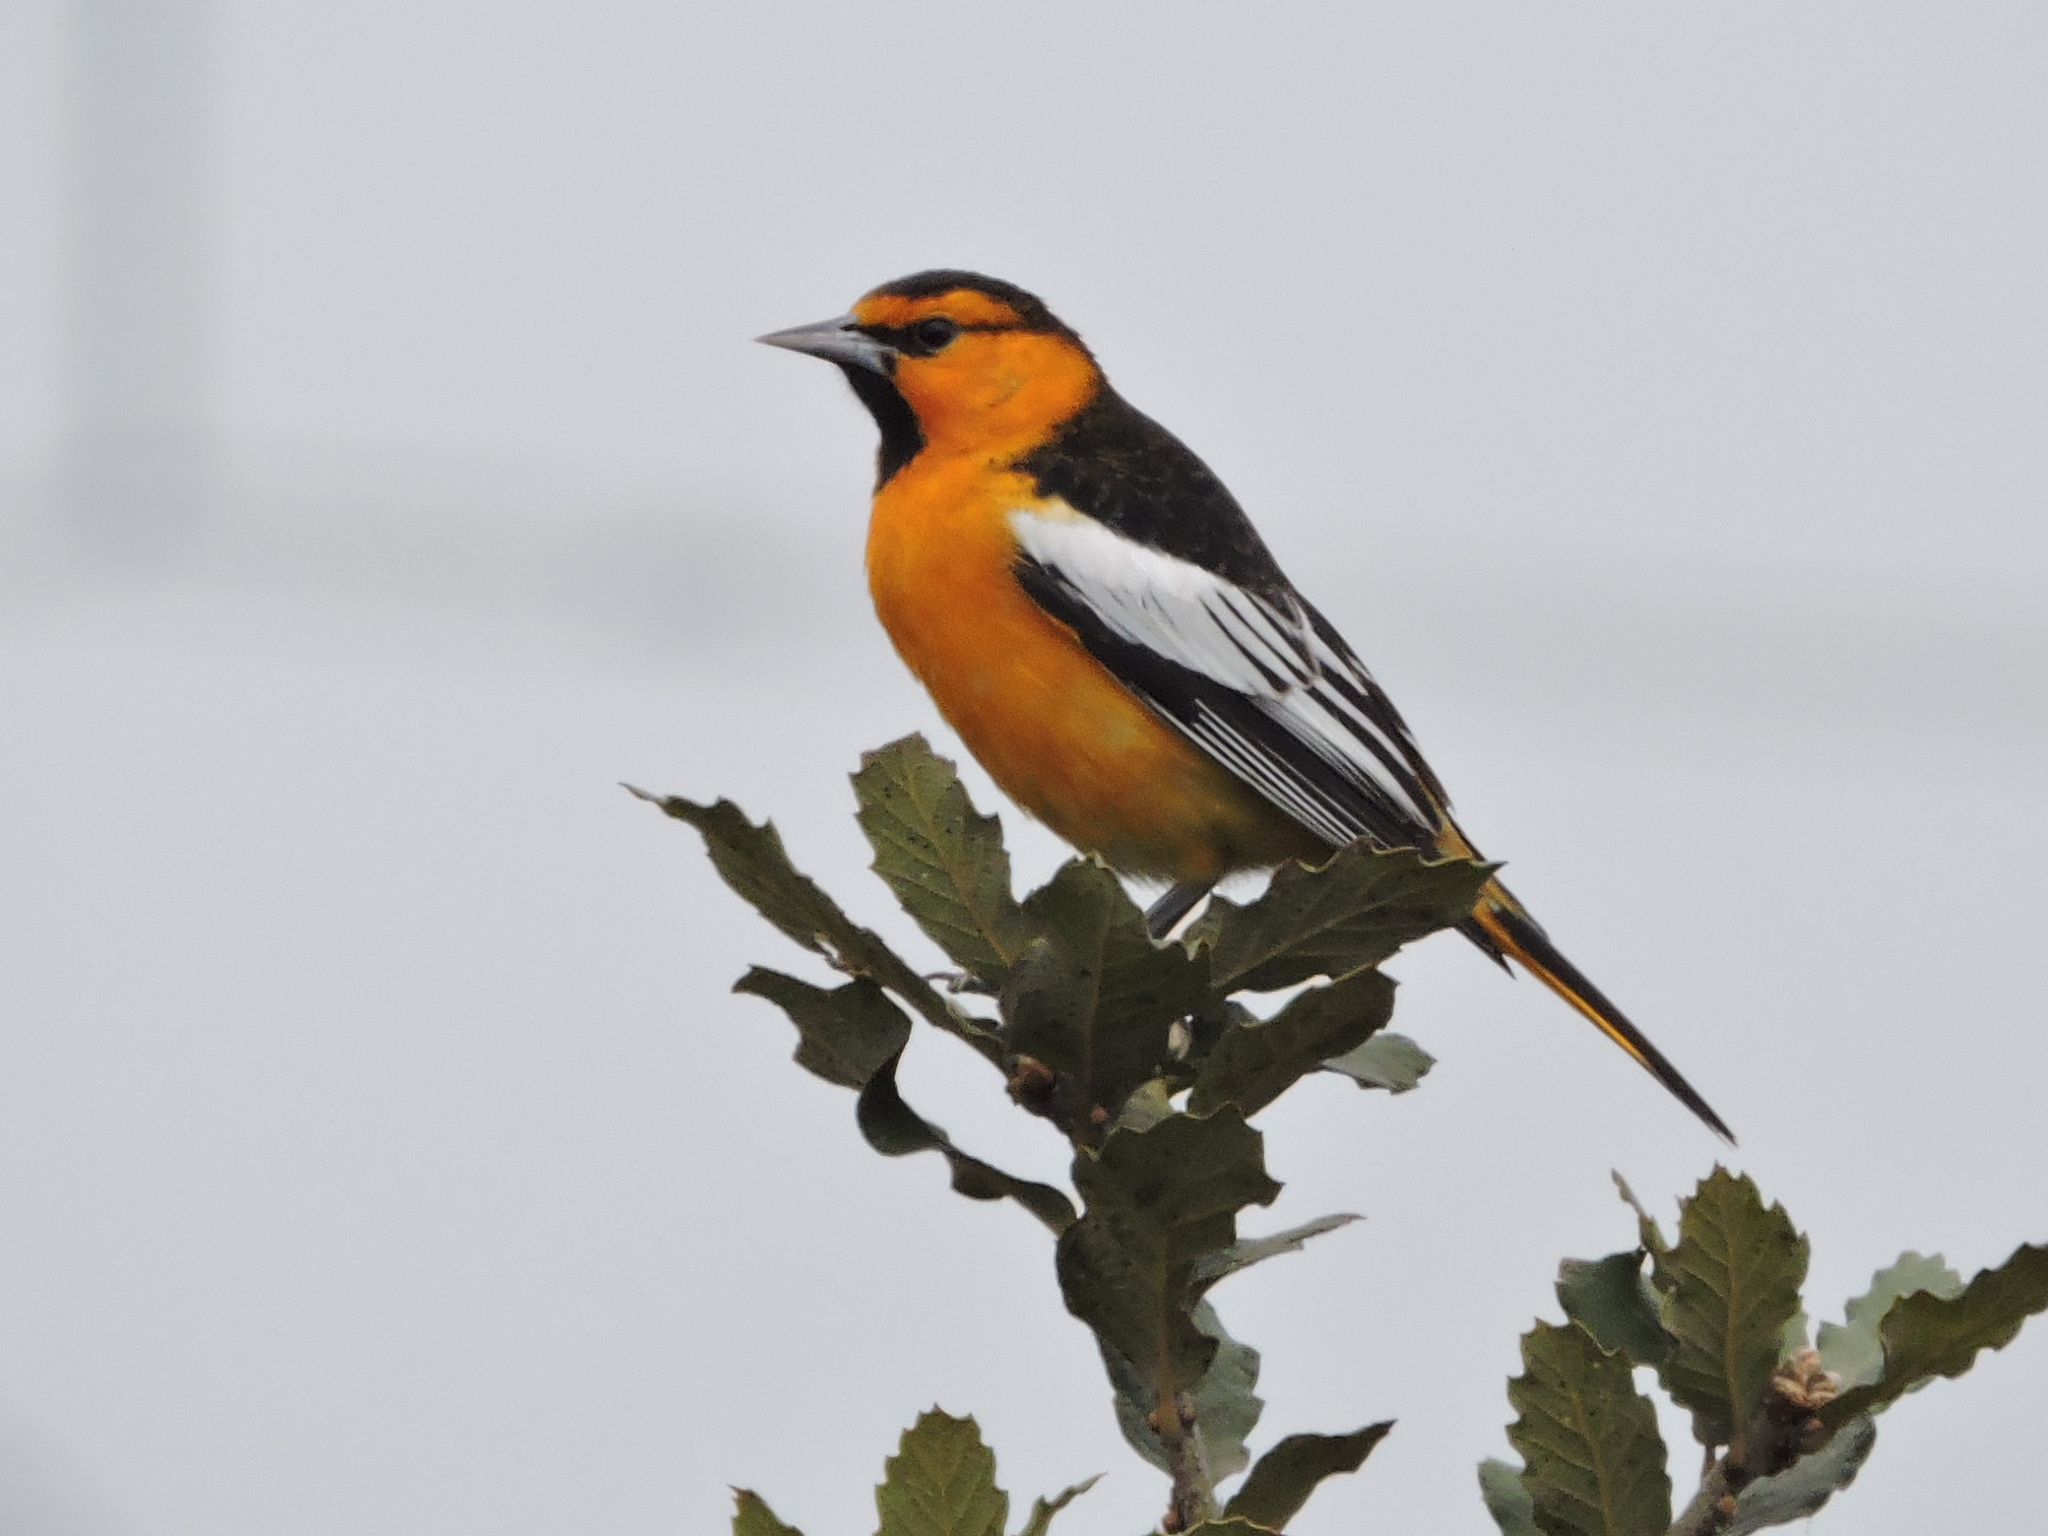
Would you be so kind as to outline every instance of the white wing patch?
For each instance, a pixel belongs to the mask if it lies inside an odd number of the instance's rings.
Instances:
[[[1418,753],[1404,731],[1385,730],[1359,706],[1378,695],[1377,685],[1347,648],[1318,630],[1291,591],[1285,607],[1194,564],[1129,540],[1102,523],[1057,504],[1046,511],[1013,510],[1009,523],[1025,555],[1049,573],[1112,634],[1244,697],[1260,717],[1252,734],[1199,701],[1191,712],[1162,711],[1217,761],[1329,843],[1340,846],[1370,831],[1352,810],[1290,764],[1285,741],[1262,740],[1275,728],[1418,832],[1435,831],[1442,815],[1415,786]]]

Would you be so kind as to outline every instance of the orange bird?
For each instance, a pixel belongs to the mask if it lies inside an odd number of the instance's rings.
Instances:
[[[1441,785],[1394,706],[1335,628],[1293,587],[1230,492],[1190,449],[1115,393],[1083,340],[1034,296],[1008,283],[964,271],[928,271],[873,289],[844,317],[759,338],[836,363],[881,430],[866,563],[875,607],[897,650],[962,739],[1011,799],[1071,843],[1127,873],[1174,882],[1148,915],[1156,936],[1168,932],[1229,872],[1324,858],[1354,841],[1476,858]],[[1560,951],[1497,879],[1459,928],[1488,955],[1518,962],[1603,1031],[1717,1133],[1732,1140],[1724,1123],[1661,1053]]]

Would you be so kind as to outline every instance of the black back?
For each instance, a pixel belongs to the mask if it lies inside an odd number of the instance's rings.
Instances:
[[[1284,574],[1234,497],[1205,463],[1173,434],[1122,399],[1105,381],[1097,395],[1046,444],[1021,459],[1016,467],[1032,477],[1042,495],[1056,497],[1135,542],[1204,567],[1249,590],[1275,595],[1289,588]]]

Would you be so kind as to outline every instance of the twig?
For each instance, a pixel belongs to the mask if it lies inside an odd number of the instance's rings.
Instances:
[[[1163,1401],[1151,1417],[1166,1453],[1172,1485],[1169,1507],[1161,1528],[1169,1536],[1194,1528],[1215,1514],[1213,1482],[1191,1399],[1186,1393]]]
[[[1727,1528],[1734,1517],[1736,1493],[1731,1487],[1725,1463],[1716,1463],[1703,1479],[1695,1496],[1669,1528],[1666,1536],[1716,1536]]]
[[[1775,1369],[1758,1412],[1735,1447],[1717,1461],[1710,1460],[1697,1493],[1667,1531],[1667,1536],[1718,1536],[1732,1524],[1740,1492],[1754,1480],[1783,1472],[1801,1457],[1820,1449],[1829,1437],[1815,1411],[1838,1394],[1841,1383],[1821,1366],[1817,1352],[1805,1348]]]

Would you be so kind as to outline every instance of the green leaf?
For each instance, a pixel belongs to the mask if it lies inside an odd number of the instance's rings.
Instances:
[[[956,1419],[935,1408],[921,1415],[914,1426],[903,1434],[898,1455],[885,1462],[885,1481],[875,1489],[881,1536],[1003,1536],[1009,1499],[994,1483],[995,1457],[983,1443],[974,1419]]]
[[[1231,1108],[1205,1120],[1179,1114],[1145,1131],[1112,1130],[1098,1155],[1077,1156],[1073,1175],[1085,1202],[1085,1213],[1060,1236],[1056,1267],[1067,1308],[1095,1333],[1107,1357],[1112,1353],[1127,1362],[1141,1388],[1136,1395],[1146,1410],[1196,1388],[1210,1369],[1219,1341],[1194,1325],[1194,1267],[1203,1257],[1227,1250],[1235,1241],[1235,1213],[1247,1204],[1270,1204],[1281,1188],[1262,1168],[1262,1138]]]
[[[1782,1330],[1799,1309],[1799,1294],[1808,1263],[1808,1245],[1779,1204],[1766,1210],[1754,1182],[1717,1166],[1682,1208],[1678,1246],[1655,1259],[1658,1287],[1665,1295],[1664,1321],[1677,1346],[1659,1371],[1666,1391],[1693,1415],[1695,1437],[1704,1446],[1729,1445],[1738,1463],[1746,1457],[1746,1434],[1778,1360]]]
[[[1271,1531],[1248,1520],[1241,1518],[1213,1518],[1199,1522],[1186,1532],[1184,1536],[1272,1536]]]
[[[1126,1099],[1115,1125],[1145,1131],[1177,1112],[1172,1103],[1172,1085],[1166,1079],[1153,1079],[1141,1085]]]
[[[752,825],[736,805],[724,799],[708,807],[677,796],[659,797],[628,785],[630,792],[700,831],[714,866],[728,886],[795,942],[821,956],[843,973],[872,980],[894,992],[933,1025],[965,1040],[999,1066],[1004,1056],[998,1037],[983,1024],[950,1005],[928,982],[874,933],[853,923],[831,898],[792,865],[772,824]]]
[[[1016,1178],[957,1149],[942,1130],[919,1117],[901,1097],[894,1071],[910,1035],[910,1022],[874,983],[863,976],[837,989],[824,989],[772,970],[754,966],[735,986],[735,991],[760,996],[782,1008],[799,1029],[798,1062],[829,1082],[859,1090],[856,1120],[869,1145],[887,1157],[929,1150],[941,1153],[951,1165],[953,1189],[973,1199],[1012,1198],[1058,1233],[1075,1219],[1071,1203],[1055,1188]]]
[[[895,1079],[896,1058],[892,1058],[865,1084],[857,1104],[857,1122],[870,1147],[886,1156],[901,1156],[923,1151],[937,1151],[951,1166],[951,1188],[969,1198],[978,1200],[1013,1199],[1057,1233],[1064,1232],[1076,1220],[1072,1205],[1061,1192],[1047,1185],[1019,1179],[958,1149],[943,1130],[920,1117],[902,1098]]]
[[[1821,1509],[1834,1493],[1850,1485],[1875,1444],[1876,1427],[1873,1419],[1863,1415],[1847,1424],[1819,1450],[1803,1457],[1782,1473],[1753,1480],[1738,1494],[1733,1519],[1724,1536],[1751,1536],[1755,1531],[1809,1517]]]
[[[733,1536],[802,1536],[801,1532],[781,1521],[761,1498],[751,1490],[735,1489],[734,1494],[736,1508],[732,1523]]]
[[[1898,1299],[1921,1290],[1945,1300],[1961,1294],[1965,1283],[1938,1255],[1930,1258],[1908,1251],[1891,1266],[1874,1274],[1869,1292],[1846,1303],[1844,1324],[1820,1323],[1816,1343],[1823,1367],[1839,1376],[1843,1388],[1875,1384],[1883,1377],[1884,1352],[1879,1333],[1880,1321]]]
[[[1646,1210],[1622,1175],[1617,1171],[1611,1171],[1611,1176],[1620,1197],[1632,1210],[1638,1218],[1640,1245],[1652,1258],[1660,1258],[1669,1251],[1669,1245],[1656,1221]]]
[[[1255,1393],[1261,1362],[1259,1351],[1229,1334],[1210,1302],[1205,1299],[1196,1303],[1190,1317],[1197,1331],[1217,1342],[1216,1352],[1193,1396],[1197,1432],[1201,1438],[1212,1481],[1237,1475],[1250,1463],[1248,1442],[1262,1414],[1264,1403]]]
[[[1503,1536],[1540,1536],[1535,1517],[1535,1504],[1523,1484],[1520,1470],[1501,1460],[1490,1458],[1479,1463],[1478,1475],[1483,1501]]]
[[[1405,1035],[1383,1030],[1356,1048],[1322,1064],[1324,1070],[1342,1074],[1353,1079],[1361,1089],[1383,1089],[1393,1094],[1404,1093],[1414,1088],[1435,1063],[1435,1058]]]
[[[1524,1375],[1509,1381],[1509,1399],[1520,1415],[1507,1432],[1525,1464],[1522,1480],[1532,1500],[1536,1527],[1547,1536],[1663,1536],[1671,1521],[1670,1484],[1652,1403],[1635,1390],[1627,1358],[1604,1352],[1586,1331],[1573,1323],[1559,1327],[1539,1322],[1522,1340]]]
[[[1041,1498],[1035,1499],[1030,1516],[1017,1536],[1045,1536],[1054,1517],[1076,1498],[1090,1489],[1100,1480],[1100,1473],[1065,1489],[1051,1501]]]
[[[1048,884],[1027,898],[1024,911],[1045,937],[1030,944],[1010,971],[1002,1002],[1010,1052],[1037,1059],[1055,1073],[1051,1096],[1056,1120],[1078,1141],[1093,1142],[1133,1091],[1170,1065],[1169,1027],[1204,1004],[1210,993],[1206,958],[1192,958],[1177,944],[1154,944],[1142,916],[1113,875],[1097,861],[1075,860],[1062,867]]]
[[[793,1059],[817,1076],[843,1087],[860,1089],[909,1042],[911,1022],[875,983],[864,976],[829,991],[764,967],[752,967],[734,986],[733,991],[760,997],[780,1007],[797,1027],[800,1039]]]
[[[1781,1363],[1788,1362],[1801,1351],[1809,1347],[1810,1322],[1802,1304],[1781,1330],[1779,1346],[1779,1359]]]
[[[1259,1460],[1223,1512],[1226,1518],[1243,1518],[1278,1532],[1300,1511],[1321,1481],[1330,1476],[1355,1472],[1378,1443],[1393,1429],[1393,1421],[1384,1421],[1347,1435],[1296,1434],[1285,1438]]]
[[[1242,1240],[1220,1253],[1206,1256],[1195,1264],[1192,1275],[1197,1289],[1203,1291],[1227,1276],[1271,1257],[1303,1250],[1307,1240],[1363,1219],[1353,1213],[1336,1213],[1263,1238]]]
[[[1205,1300],[1198,1302],[1189,1316],[1197,1332],[1216,1343],[1215,1353],[1193,1396],[1196,1433],[1200,1436],[1212,1482],[1237,1474],[1250,1464],[1247,1442],[1265,1406],[1255,1392],[1261,1361],[1258,1351],[1228,1334],[1211,1304]],[[1156,1405],[1152,1388],[1133,1365],[1108,1347],[1101,1346],[1119,1425],[1128,1443],[1142,1458],[1170,1474],[1172,1458],[1148,1418]]]
[[[1886,1311],[1878,1328],[1884,1355],[1883,1377],[1876,1384],[1853,1387],[1822,1409],[1823,1423],[1840,1426],[1860,1414],[1876,1411],[1936,1376],[1955,1378],[1971,1368],[1980,1349],[2001,1349],[2014,1338],[2027,1317],[2048,1308],[2048,1247],[2021,1245],[2002,1267],[1977,1273],[1960,1295],[1945,1299],[1924,1290],[1901,1298]]]
[[[1395,983],[1375,970],[1367,969],[1297,994],[1270,1022],[1229,1025],[1200,1067],[1189,1102],[1190,1113],[1206,1116],[1225,1104],[1235,1104],[1248,1118],[1271,1103],[1303,1076],[1364,1043],[1392,1017]]]
[[[865,755],[853,782],[859,806],[858,820],[875,852],[874,871],[888,883],[909,915],[954,962],[985,983],[1000,988],[1012,964],[1035,935],[1012,895],[1010,865],[997,817],[977,814],[950,761],[935,755],[921,735],[911,735]]]
[[[1594,1261],[1564,1260],[1555,1288],[1566,1315],[1588,1331],[1605,1351],[1623,1353],[1633,1364],[1659,1366],[1668,1359],[1676,1345],[1659,1320],[1658,1298],[1643,1275],[1644,1251],[1634,1250]]]
[[[1188,929],[1187,942],[1210,950],[1217,987],[1226,990],[1274,991],[1319,976],[1340,977],[1385,960],[1405,944],[1469,916],[1492,869],[1465,860],[1434,860],[1415,850],[1380,851],[1353,844],[1313,871],[1292,863],[1280,866],[1265,893],[1246,906],[1213,896],[1205,913]]]

